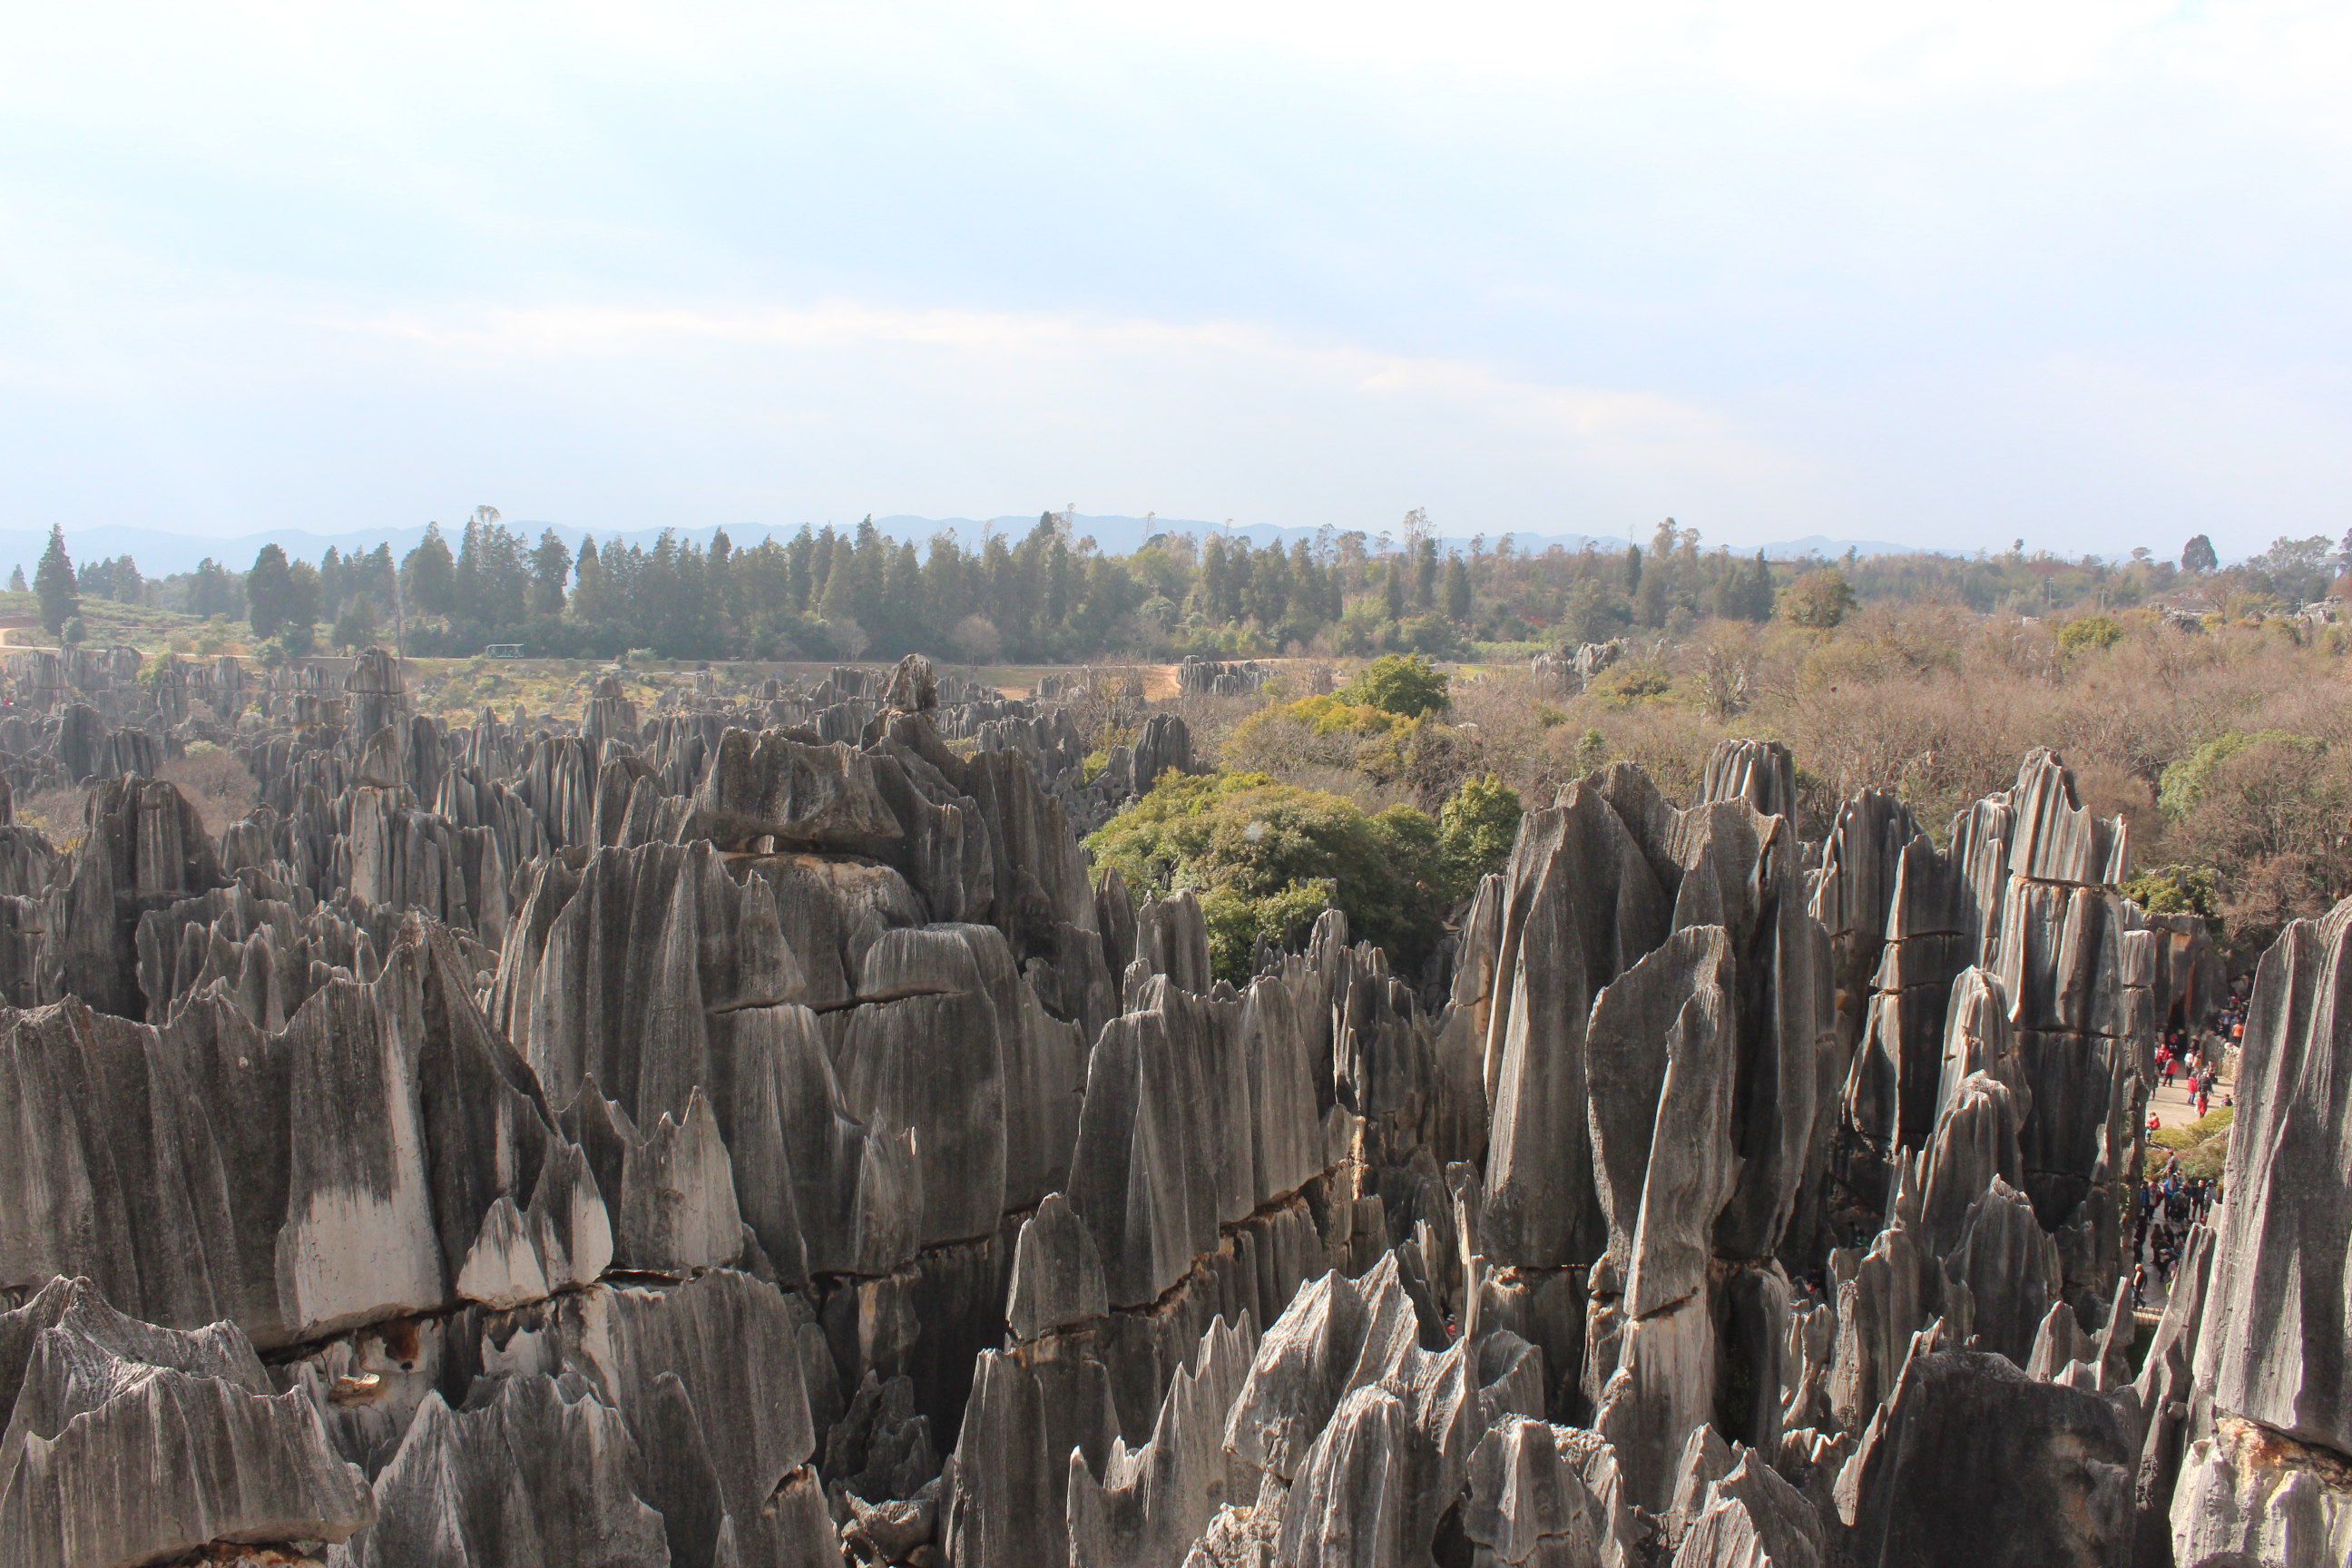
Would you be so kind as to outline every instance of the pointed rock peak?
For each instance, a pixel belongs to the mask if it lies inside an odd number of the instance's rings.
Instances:
[[[1091,1232],[1060,1193],[1047,1194],[1034,1214],[1024,1222],[1016,1243],[1006,1310],[1007,1323],[1015,1342],[1030,1342],[1057,1329],[1074,1326],[1103,1317],[1109,1310],[1101,1260]]]
[[[456,1289],[460,1297],[500,1311],[545,1299],[551,1292],[545,1268],[522,1215],[509,1196],[500,1195],[490,1206],[459,1270]]]

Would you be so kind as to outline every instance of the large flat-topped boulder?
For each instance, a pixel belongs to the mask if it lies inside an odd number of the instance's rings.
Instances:
[[[693,814],[687,832],[728,850],[746,850],[763,838],[776,847],[821,847],[871,851],[903,833],[875,785],[868,759],[845,744],[812,745],[774,731],[756,735],[731,730],[722,740],[693,796]]]

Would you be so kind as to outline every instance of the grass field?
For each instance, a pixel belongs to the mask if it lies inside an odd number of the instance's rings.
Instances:
[[[88,643],[101,646],[129,646],[151,654],[169,650],[189,655],[200,653],[244,653],[249,648],[250,628],[243,623],[216,619],[211,623],[171,611],[85,597],[79,607]],[[41,626],[37,596],[32,594],[0,591],[0,633],[10,647],[54,647],[57,641]]]

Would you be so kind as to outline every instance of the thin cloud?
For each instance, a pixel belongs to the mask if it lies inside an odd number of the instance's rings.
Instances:
[[[1255,325],[1227,321],[1184,323],[1138,318],[1094,319],[1068,314],[894,309],[838,300],[807,306],[725,310],[603,306],[495,309],[466,320],[399,313],[337,325],[476,362],[577,356],[662,358],[726,347],[806,353],[881,349],[930,351],[968,362],[939,370],[946,377],[1087,363],[1093,370],[1149,376],[1152,361],[1183,360],[1192,372],[1256,379],[1271,373],[1336,395],[1444,403],[1507,426],[1549,431],[1603,454],[1678,461],[1728,479],[1790,479],[1808,471],[1808,464],[1742,431],[1718,412],[1652,391],[1568,385],[1523,379],[1487,363],[1301,341]]]

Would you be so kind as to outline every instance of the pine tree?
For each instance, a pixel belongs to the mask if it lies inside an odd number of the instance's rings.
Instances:
[[[306,562],[296,561],[289,563],[283,610],[286,624],[280,641],[292,652],[307,652],[312,647],[321,599],[320,580],[317,569]]]
[[[332,636],[336,645],[358,651],[373,644],[377,635],[377,618],[373,602],[367,595],[361,594],[351,600],[334,624]]]
[[[562,614],[565,600],[565,585],[572,571],[572,552],[551,529],[544,531],[531,557],[532,569],[531,608],[534,614],[546,617]]]
[[[61,526],[53,525],[49,541],[37,564],[34,585],[39,600],[43,626],[53,635],[61,635],[68,620],[78,615],[79,604],[74,570],[66,550]]]
[[[446,542],[443,538],[436,523],[429,524],[425,539],[403,562],[402,570],[407,599],[414,607],[426,614],[446,615],[454,608],[456,594],[456,562]]]
[[[603,561],[592,534],[585,536],[577,554],[574,569],[575,587],[569,599],[569,615],[575,620],[593,626],[610,618],[612,611],[608,584]]]
[[[785,578],[789,609],[803,612],[810,607],[812,595],[812,559],[814,549],[814,534],[808,525],[803,523],[785,548]]]
[[[292,617],[292,584],[287,557],[281,547],[273,542],[262,545],[246,580],[250,625],[256,637],[266,638],[277,634]]]
[[[1446,612],[1450,619],[1459,625],[1470,621],[1474,605],[1473,585],[1467,569],[1459,553],[1450,553],[1446,560],[1444,581]]]
[[[1769,565],[1760,550],[1751,563],[1725,564],[1716,588],[1716,613],[1724,618],[1759,623],[1770,618],[1775,602],[1775,591]]]
[[[855,547],[848,534],[839,534],[832,542],[829,563],[824,575],[824,585],[819,604],[820,615],[829,625],[856,624],[857,576]]]

